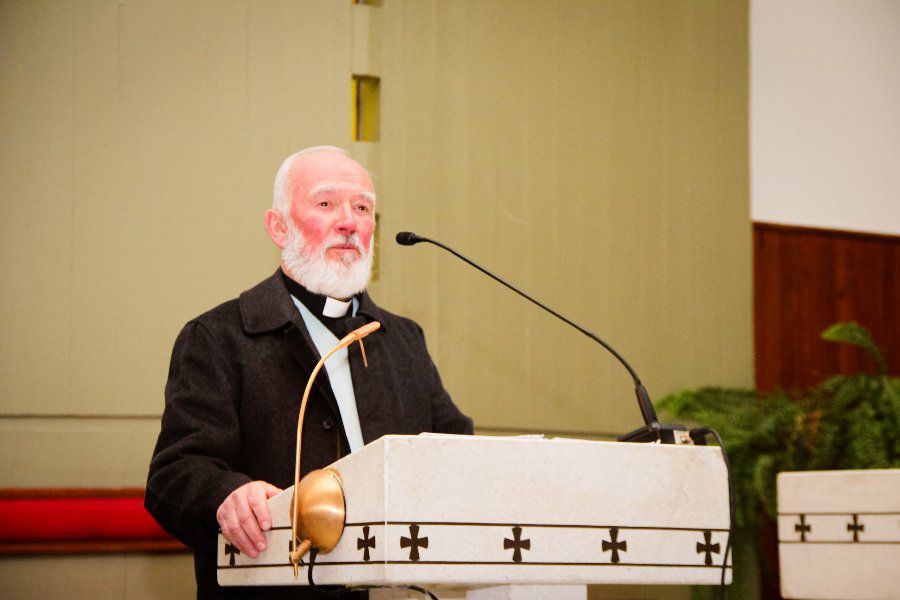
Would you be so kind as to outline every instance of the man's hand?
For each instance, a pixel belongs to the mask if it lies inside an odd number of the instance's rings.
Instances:
[[[266,541],[262,532],[270,529],[272,523],[266,503],[266,500],[281,492],[282,490],[264,481],[253,481],[234,490],[222,503],[217,510],[216,517],[223,534],[232,543],[243,553],[255,559],[260,551],[266,550]]]

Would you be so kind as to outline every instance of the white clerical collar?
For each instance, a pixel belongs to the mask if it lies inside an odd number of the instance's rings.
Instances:
[[[324,317],[336,318],[345,316],[349,310],[352,304],[352,299],[347,301],[343,301],[328,297],[327,298],[322,313]]]

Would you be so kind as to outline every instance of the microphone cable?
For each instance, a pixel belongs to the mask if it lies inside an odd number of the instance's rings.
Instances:
[[[404,585],[390,586],[369,585],[351,586],[332,586],[326,587],[317,585],[313,579],[313,571],[316,559],[319,552],[318,548],[312,547],[310,550],[310,555],[308,567],[308,581],[310,586],[315,593],[323,595],[337,596],[345,592],[366,591],[374,589],[405,589],[421,593],[430,600],[440,600],[437,596],[426,589],[414,585],[402,586]]]
[[[720,449],[726,470],[727,478],[729,502],[729,526],[723,559],[719,589],[719,599],[725,600],[725,595],[726,585],[725,581],[727,572],[729,555],[732,547],[732,540],[734,532],[734,510],[735,500],[732,475],[729,462],[724,444],[718,432],[710,428],[702,427],[698,427],[690,430],[689,435],[695,444],[700,443],[705,444],[705,438],[708,434],[713,436]],[[732,564],[732,576],[734,571]]]

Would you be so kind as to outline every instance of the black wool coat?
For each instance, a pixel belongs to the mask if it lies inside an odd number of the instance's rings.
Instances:
[[[252,480],[264,480],[284,489],[293,484],[297,420],[302,393],[319,356],[301,316],[291,298],[279,271],[257,286],[187,323],[175,342],[165,391],[166,401],[161,430],[150,466],[144,506],[168,532],[194,549],[199,598],[312,597],[305,588],[219,588],[215,581],[217,508],[234,489]],[[369,443],[386,434],[417,434],[422,432],[473,433],[472,421],[453,404],[426,349],[423,331],[415,322],[382,310],[363,292],[356,316],[345,320],[346,333],[376,319],[382,327],[364,339],[369,367],[364,369],[358,343],[348,347],[352,380],[364,442]],[[322,368],[311,393],[304,420],[301,474],[326,466],[349,452],[340,416],[326,371]]]

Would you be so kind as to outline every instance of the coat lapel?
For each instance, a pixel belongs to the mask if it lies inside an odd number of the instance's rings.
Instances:
[[[360,305],[356,316],[346,321],[347,333],[371,321],[379,321],[383,326],[364,339],[368,368],[364,367],[359,345],[355,343],[348,347],[352,381],[364,443],[369,443],[389,433],[395,433],[399,407],[396,403],[396,370],[391,366],[392,356],[388,348],[387,339],[388,333],[382,311],[372,302],[367,293],[359,295]]]
[[[320,357],[299,311],[293,302],[278,270],[275,274],[249,290],[240,295],[239,304],[244,331],[249,335],[282,335],[286,344],[296,361],[304,380],[308,378]],[[311,394],[317,393],[324,398],[336,415],[340,415],[326,371],[323,367],[317,376]]]

